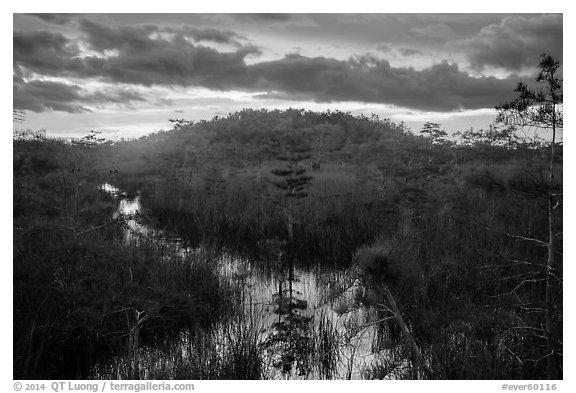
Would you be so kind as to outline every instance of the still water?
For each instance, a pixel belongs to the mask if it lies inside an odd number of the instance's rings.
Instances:
[[[266,378],[281,379],[317,379],[328,377],[319,373],[318,368],[308,365],[299,367],[298,359],[281,354],[280,338],[299,330],[304,338],[304,352],[307,344],[329,326],[333,345],[327,347],[334,362],[334,370],[329,377],[337,379],[359,379],[363,377],[367,368],[376,363],[385,353],[373,350],[378,328],[372,321],[376,320],[375,312],[358,304],[359,293],[364,290],[359,280],[352,280],[346,271],[308,270],[295,268],[291,287],[286,282],[286,277],[279,278],[276,274],[248,260],[225,254],[214,261],[221,279],[241,288],[241,300],[244,315],[252,322],[257,321],[251,325],[257,332],[259,341],[270,345],[264,345],[265,356],[268,360],[262,373]],[[120,218],[125,222],[124,241],[138,244],[144,239],[151,240],[161,247],[171,247],[181,254],[199,253],[203,250],[187,247],[181,239],[144,223],[137,218],[141,213],[140,196],[130,198],[119,189],[109,184],[102,184],[101,189],[114,197],[119,205],[114,218]],[[230,339],[230,330],[222,325],[213,336]],[[188,336],[184,332],[179,339],[183,346],[187,344]],[[282,330],[289,322],[292,326],[287,330]]]

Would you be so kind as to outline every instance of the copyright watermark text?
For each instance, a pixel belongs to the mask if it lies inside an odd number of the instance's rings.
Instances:
[[[45,391],[58,393],[63,392],[135,392],[171,391],[188,392],[194,391],[194,383],[162,382],[154,382],[150,381],[142,382],[124,382],[102,381],[84,382],[62,381],[55,381],[46,383],[27,383],[15,382],[13,385],[14,391],[18,392],[23,391],[29,392],[32,391]]]

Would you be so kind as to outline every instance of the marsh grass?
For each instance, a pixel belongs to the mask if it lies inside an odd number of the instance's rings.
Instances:
[[[263,328],[260,322],[239,314],[217,325],[206,328],[192,330],[186,329],[162,342],[155,342],[153,346],[142,346],[139,350],[139,379],[259,379],[263,377],[264,369],[264,359],[261,347],[261,332]],[[116,357],[100,364],[95,367],[91,378],[106,379],[133,379],[132,365],[130,356],[125,355]]]
[[[155,247],[141,243],[137,248],[107,240],[107,247],[98,247],[102,240],[93,237],[89,240],[79,241],[52,239],[50,249],[35,250],[28,246],[25,252],[15,252],[19,263],[15,267],[15,302],[18,320],[15,324],[15,376],[23,377],[85,378],[92,363],[128,350],[135,355],[139,346],[154,343],[183,329],[192,329],[217,323],[218,317],[230,312],[233,290],[224,287],[209,259],[184,258],[173,254],[167,264],[165,250],[160,255]]]
[[[114,217],[115,200],[99,189],[98,178],[92,179],[90,171],[82,172],[58,159],[58,155],[75,148],[52,141],[46,144],[36,143],[17,147],[32,150],[27,154],[42,163],[31,165],[19,149],[15,154],[14,205],[14,277],[14,379],[83,379],[88,376],[93,365],[106,359],[129,352],[134,360],[139,348],[159,341],[184,329],[193,329],[214,324],[230,312],[235,290],[220,280],[210,254],[184,256],[143,239],[138,245],[125,243],[123,236],[125,228],[121,220]],[[54,155],[44,154],[53,149]],[[69,157],[79,152],[71,151]],[[137,376],[133,369],[131,376]]]
[[[192,186],[186,182],[167,183],[163,182],[156,188],[156,180],[150,179],[141,191],[142,206],[160,227],[169,227],[194,245],[202,244],[211,249],[227,248],[243,256],[259,259],[261,255],[261,244],[274,237],[288,238],[284,217],[278,207],[273,190],[262,191],[257,182],[249,178],[232,177],[222,184],[216,194],[201,187]],[[359,245],[372,241],[383,231],[391,230],[397,223],[397,215],[390,203],[376,199],[377,190],[368,184],[358,185],[348,176],[343,177],[335,173],[314,180],[309,190],[309,196],[302,201],[298,209],[292,239],[287,247],[289,255],[300,264],[338,266],[346,265]],[[118,183],[121,188],[128,184],[133,188],[132,179],[128,176]]]
[[[314,327],[315,325],[314,338],[314,354],[315,352],[314,362],[316,365],[319,379],[332,379],[337,375],[338,365],[341,356],[339,347],[340,335],[331,318],[324,313],[315,316]]]
[[[138,378],[147,379],[232,379],[236,380],[251,379],[330,379],[346,377],[339,368],[342,340],[341,336],[330,319],[325,315],[316,316],[317,322],[310,325],[310,351],[298,354],[298,361],[311,365],[308,373],[300,375],[295,368],[291,373],[284,373],[274,365],[277,353],[271,352],[266,344],[269,338],[270,328],[268,314],[262,309],[253,309],[252,314],[238,314],[209,329],[190,331],[185,330],[165,341],[157,342],[152,347],[146,346],[139,348]],[[125,354],[110,359],[97,365],[89,377],[99,379],[133,379],[133,367],[130,356]]]

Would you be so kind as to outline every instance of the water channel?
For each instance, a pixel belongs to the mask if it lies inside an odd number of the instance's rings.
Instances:
[[[316,367],[309,367],[308,372],[298,372],[297,359],[287,358],[275,352],[279,347],[269,338],[282,332],[282,314],[292,313],[294,317],[288,318],[290,323],[310,325],[307,330],[312,336],[322,330],[319,324],[329,324],[335,345],[330,348],[332,359],[335,359],[334,370],[330,377],[336,379],[360,379],[364,377],[367,368],[379,361],[384,354],[382,351],[373,351],[375,340],[377,340],[377,326],[370,322],[376,319],[374,311],[357,303],[358,291],[364,291],[359,281],[350,281],[350,277],[344,271],[306,270],[295,267],[289,293],[297,306],[284,313],[280,311],[283,303],[282,293],[287,293],[288,289],[285,278],[280,279],[270,272],[260,268],[255,262],[225,254],[215,260],[220,278],[242,288],[243,313],[253,321],[257,320],[258,335],[261,342],[273,342],[264,349],[270,362],[266,364],[263,375],[272,379],[315,379],[326,378],[326,375],[320,375]],[[119,189],[109,184],[102,184],[101,189],[114,197],[118,204],[115,215],[122,218],[125,224],[123,233],[124,241],[137,244],[144,238],[151,240],[161,247],[172,247],[182,254],[200,252],[201,250],[187,247],[181,239],[144,223],[138,216],[143,213],[139,195],[131,199]],[[283,371],[278,363],[291,363],[289,372]],[[184,332],[179,339],[186,345],[187,336]],[[231,331],[222,325],[222,333]],[[348,285],[341,285],[345,281],[349,281]]]

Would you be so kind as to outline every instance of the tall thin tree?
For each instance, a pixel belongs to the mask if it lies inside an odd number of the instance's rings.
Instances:
[[[497,121],[510,125],[548,129],[552,131],[550,146],[549,168],[548,215],[548,251],[546,267],[545,312],[545,330],[547,342],[547,373],[549,378],[556,378],[556,373],[553,338],[554,323],[552,313],[553,308],[552,301],[552,275],[555,268],[556,238],[554,230],[556,218],[555,211],[561,202],[562,194],[555,191],[554,176],[554,170],[556,155],[557,134],[558,130],[563,128],[563,81],[560,75],[560,62],[548,54],[542,54],[538,65],[539,71],[535,81],[544,86],[540,88],[532,88],[524,83],[520,82],[515,90],[517,94],[516,99],[495,107],[498,112]]]

